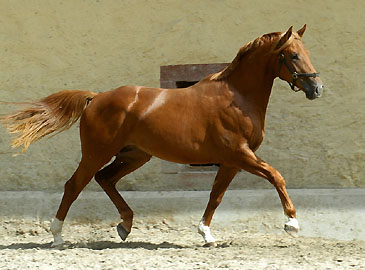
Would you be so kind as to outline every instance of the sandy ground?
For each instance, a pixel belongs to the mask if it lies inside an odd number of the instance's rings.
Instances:
[[[219,225],[212,226],[213,234],[217,237],[218,247],[214,248],[208,248],[202,247],[202,239],[196,232],[196,226],[192,224],[174,226],[165,221],[145,224],[141,222],[135,223],[133,230],[126,242],[121,242],[115,230],[115,224],[98,223],[90,224],[65,223],[64,234],[65,245],[61,248],[56,249],[50,247],[52,237],[49,231],[49,222],[33,222],[21,220],[8,220],[0,222],[0,269],[365,269],[365,242],[356,240],[350,241],[331,240],[318,238],[291,237],[284,233],[279,235],[257,234],[252,234],[242,230],[240,224],[234,224],[228,228],[219,227]]]

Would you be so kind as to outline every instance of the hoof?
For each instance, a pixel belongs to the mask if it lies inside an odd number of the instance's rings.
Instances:
[[[55,242],[51,243],[51,248],[62,248],[64,245],[63,241],[59,242],[60,241],[53,241]]]
[[[290,235],[294,237],[297,237],[299,231],[299,227],[298,222],[295,218],[289,218],[289,220],[286,224],[285,222],[284,230]]]
[[[284,228],[285,232],[287,232],[290,236],[295,237],[299,236],[298,235],[298,231],[299,232],[298,228],[293,227],[288,225],[285,225]]]
[[[52,244],[51,243],[51,248],[58,248],[62,247],[64,243],[62,237],[60,233],[58,233],[54,235],[54,240]]]
[[[130,232],[129,232],[125,229],[121,223],[120,222],[117,226],[117,230],[118,234],[123,241],[125,241]]]
[[[217,244],[214,242],[210,242],[206,243],[202,246],[204,247],[213,248],[217,247]]]

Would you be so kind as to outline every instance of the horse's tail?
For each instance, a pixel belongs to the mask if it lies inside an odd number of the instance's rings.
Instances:
[[[0,117],[0,121],[4,124],[9,132],[18,135],[12,140],[11,144],[13,148],[23,145],[23,150],[19,153],[23,153],[34,142],[49,134],[58,131],[57,134],[71,127],[81,116],[85,108],[90,100],[98,94],[94,92],[79,90],[66,90],[64,91],[60,91],[40,100],[32,102],[18,102],[10,103],[24,106],[24,108]]]

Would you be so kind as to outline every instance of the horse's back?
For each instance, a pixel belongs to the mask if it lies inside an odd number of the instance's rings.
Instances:
[[[144,151],[154,156],[167,160],[182,163],[219,163],[222,157],[219,153],[226,152],[228,145],[220,141],[228,136],[230,131],[224,131],[231,126],[230,114],[236,114],[230,105],[232,101],[232,95],[223,88],[208,82],[201,82],[195,86],[182,89],[173,89],[151,88],[136,86],[124,86],[101,94],[95,97],[86,110],[80,126],[82,139],[93,141],[99,141],[99,144],[115,146],[118,152],[124,145],[135,145]]]

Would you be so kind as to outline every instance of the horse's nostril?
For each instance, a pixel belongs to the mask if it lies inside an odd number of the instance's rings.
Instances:
[[[317,85],[319,86],[316,86],[315,90],[315,94],[318,96],[321,96],[323,91],[323,86],[321,85]]]

